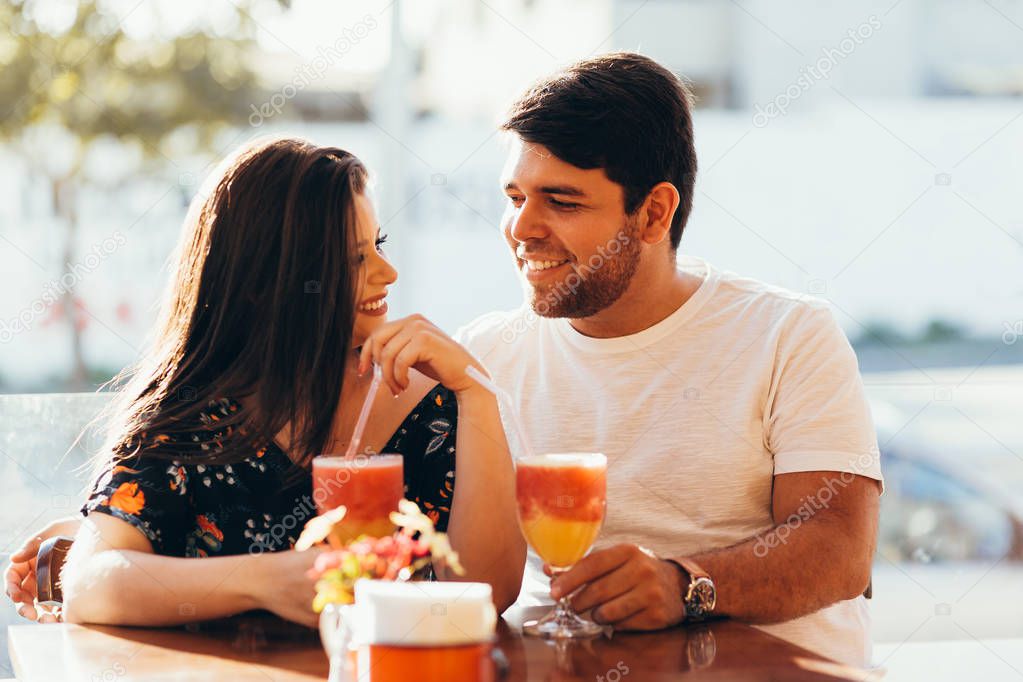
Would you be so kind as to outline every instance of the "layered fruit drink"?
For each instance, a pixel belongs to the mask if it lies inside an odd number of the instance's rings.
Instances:
[[[599,534],[604,519],[606,502],[606,456],[594,453],[575,454],[549,454],[520,458],[516,463],[516,491],[520,524],[525,538],[534,551],[548,564],[555,568],[568,568],[584,556]]]
[[[335,537],[343,543],[362,535],[384,537],[394,532],[394,526],[389,517],[391,512],[397,511],[399,502],[404,496],[403,459],[401,455],[380,455],[369,457],[361,456],[350,459],[338,456],[325,456],[313,458],[313,498],[320,514],[342,505],[346,507],[347,511],[342,521],[335,526]]]

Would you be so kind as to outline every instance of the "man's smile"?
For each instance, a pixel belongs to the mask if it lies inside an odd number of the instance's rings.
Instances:
[[[520,270],[524,272],[527,281],[533,284],[559,279],[565,275],[566,268],[571,268],[570,260],[564,259],[547,259],[519,258],[519,264]]]

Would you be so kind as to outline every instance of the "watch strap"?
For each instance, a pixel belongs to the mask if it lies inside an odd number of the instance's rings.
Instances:
[[[704,570],[694,561],[688,558],[679,558],[672,561],[677,564],[689,575],[690,583],[694,582],[697,578],[705,578],[710,579],[709,574]]]

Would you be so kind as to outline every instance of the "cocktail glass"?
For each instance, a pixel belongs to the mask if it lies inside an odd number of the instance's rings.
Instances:
[[[519,523],[527,542],[556,576],[567,571],[588,552],[600,531],[604,520],[606,504],[606,456],[595,453],[568,453],[528,456],[516,460],[516,489]],[[523,629],[524,634],[553,639],[582,638],[596,636],[604,630],[600,625],[583,619],[573,611],[566,594],[548,615],[539,620],[525,623]]]

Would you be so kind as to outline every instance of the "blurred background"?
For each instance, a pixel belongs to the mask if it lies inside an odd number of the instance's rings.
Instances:
[[[694,121],[700,166],[694,210],[680,249],[732,270],[829,300],[858,354],[877,423],[887,482],[872,604],[879,664],[913,641],[1021,636],[1023,619],[1023,331],[1023,0],[917,0],[842,2],[832,0],[371,0],[338,4],[305,0],[0,0],[0,562],[28,530],[76,509],[84,482],[74,471],[97,441],[90,435],[68,453],[72,440],[107,399],[95,390],[135,358],[145,343],[187,206],[218,161],[244,141],[263,134],[294,133],[352,150],[374,171],[374,196],[400,279],[390,299],[394,316],[420,311],[449,331],[491,309],[517,307],[522,294],[497,226],[504,200],[497,182],[505,151],[495,126],[505,106],[532,81],[576,59],[619,48],[644,52],[688,79],[699,99]],[[0,623],[18,620],[5,608]]]

